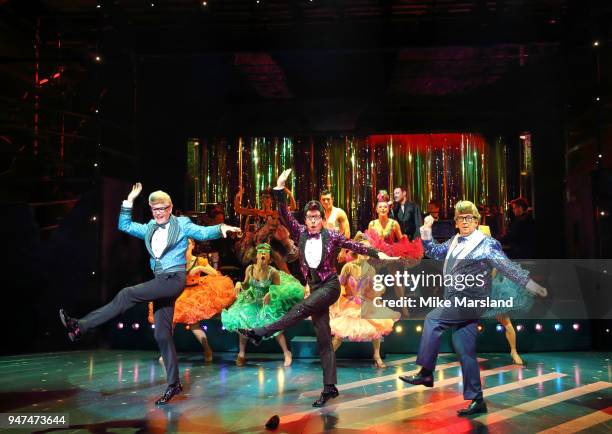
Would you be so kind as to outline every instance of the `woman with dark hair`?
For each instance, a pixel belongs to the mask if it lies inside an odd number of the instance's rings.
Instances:
[[[272,189],[268,188],[261,191],[260,197],[262,209],[241,207],[242,198],[244,190],[241,186],[235,198],[234,205],[234,211],[238,214],[247,216],[247,222],[250,217],[257,219],[255,233],[250,242],[243,240],[239,241],[235,246],[237,255],[245,266],[254,262],[256,258],[256,245],[263,243],[271,244],[272,248],[270,253],[272,262],[282,271],[289,273],[287,263],[293,262],[297,257],[297,248],[291,239],[288,230],[279,223],[278,211],[273,209],[272,193]],[[285,192],[288,194],[290,199],[289,210],[294,211],[297,207],[295,200],[291,194],[290,190],[285,188]],[[244,232],[248,232],[246,226]]]

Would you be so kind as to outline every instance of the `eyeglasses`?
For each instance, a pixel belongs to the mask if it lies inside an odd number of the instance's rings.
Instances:
[[[304,218],[308,221],[312,221],[315,222],[320,220],[323,218],[320,216],[307,216]]]
[[[477,219],[474,216],[470,215],[467,216],[459,216],[455,217],[455,221],[458,222],[465,222],[470,223]]]
[[[152,207],[150,208],[152,213],[161,213],[165,212],[169,207],[170,209],[170,205],[163,207],[158,207],[154,208]]]

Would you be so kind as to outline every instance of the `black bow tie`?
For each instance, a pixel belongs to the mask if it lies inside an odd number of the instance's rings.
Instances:
[[[307,239],[320,239],[320,233],[307,233]]]
[[[458,243],[463,243],[461,242],[467,241],[467,239],[469,238],[465,237],[460,236],[458,239]]]
[[[169,222],[161,224],[157,223],[155,224],[156,228],[158,228],[165,229],[168,223]]]

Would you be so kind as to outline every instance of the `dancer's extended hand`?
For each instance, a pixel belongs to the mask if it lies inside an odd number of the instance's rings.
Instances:
[[[243,232],[242,231],[241,228],[228,225],[224,223],[221,223],[220,226],[223,238],[226,238],[228,233],[235,233],[239,235]]]
[[[435,220],[434,219],[431,215],[429,215],[425,217],[423,226],[421,228],[427,229],[431,229]]]
[[[286,182],[290,174],[292,169],[285,169],[279,176],[277,180],[277,185],[276,189],[284,189],[285,187]]]
[[[133,202],[141,192],[142,190],[142,184],[138,182],[133,185],[131,192],[128,195],[127,200],[128,202],[133,203]]]
[[[268,292],[263,298],[263,303],[264,305],[268,305],[270,302],[270,293]]]
[[[393,257],[389,256],[383,252],[379,252],[378,254],[378,258],[382,260],[398,260],[401,258],[399,257]]]

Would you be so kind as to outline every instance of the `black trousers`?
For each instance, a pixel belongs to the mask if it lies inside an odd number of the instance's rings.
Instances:
[[[173,339],[173,326],[172,328],[175,301],[182,292],[185,286],[185,272],[157,274],[153,279],[135,286],[124,288],[109,303],[78,320],[81,331],[85,333],[110,320],[140,302],[154,301],[154,317],[155,323],[154,336],[164,361],[168,383],[173,384],[179,381],[179,373],[175,347]]]
[[[311,316],[316,334],[318,347],[323,373],[323,384],[337,384],[335,353],[333,349],[331,331],[329,321],[329,307],[336,302],[340,294],[340,286],[338,277],[334,274],[322,282],[309,281],[310,295],[292,307],[285,315],[275,322],[264,327],[254,330],[258,335],[269,336]]]

